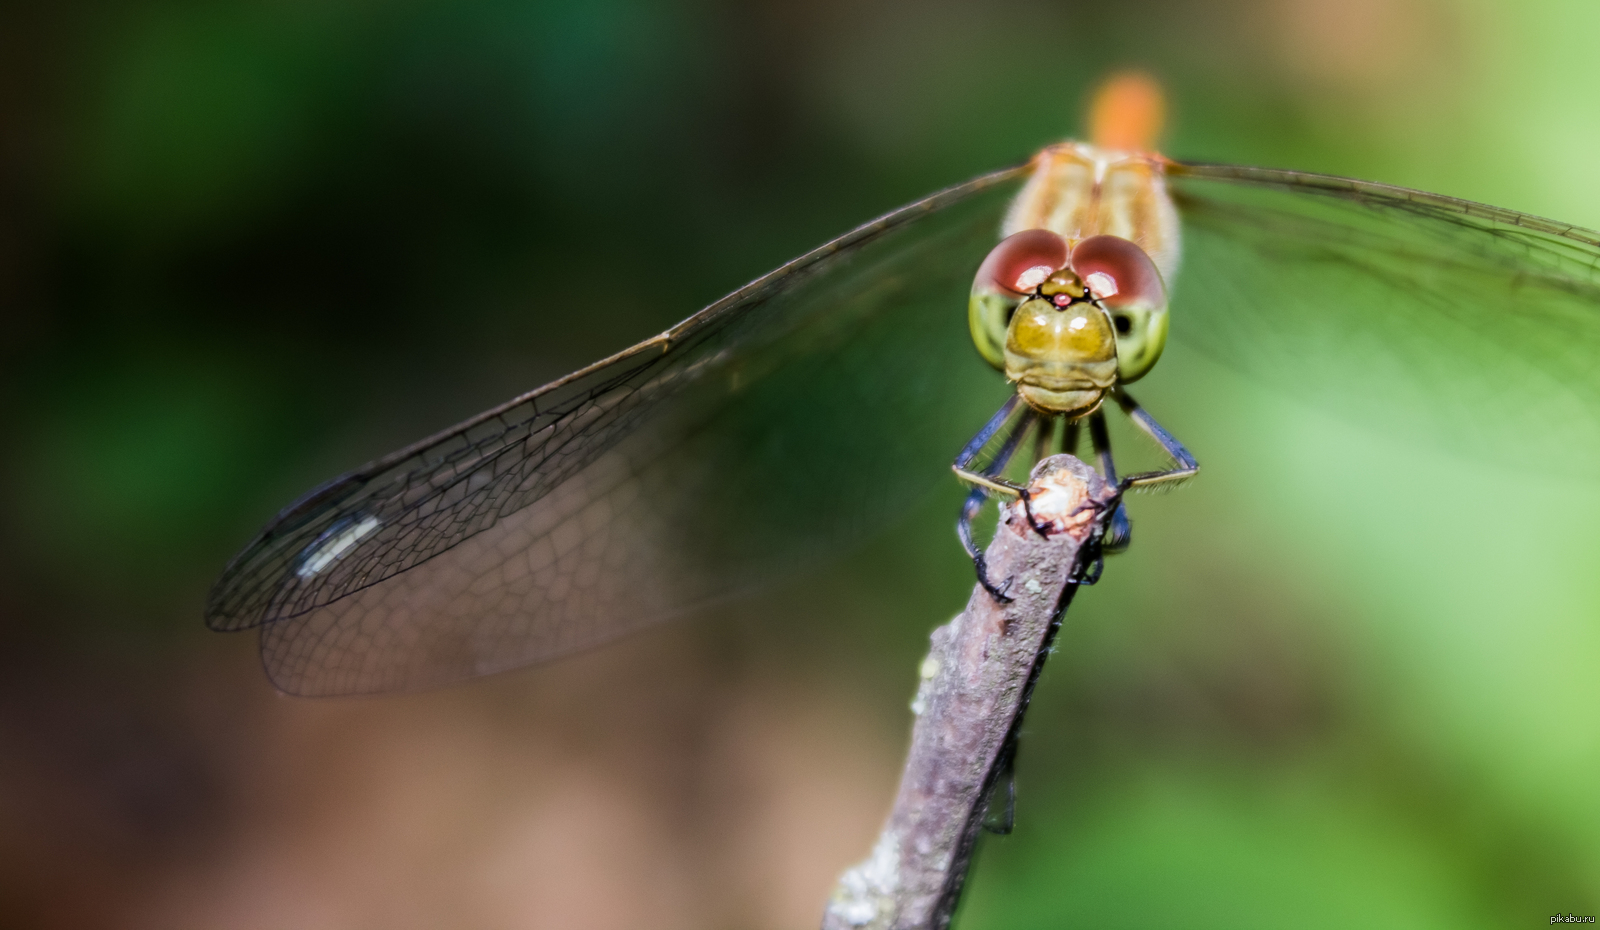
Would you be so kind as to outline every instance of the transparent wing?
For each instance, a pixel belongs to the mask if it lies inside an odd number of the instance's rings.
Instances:
[[[760,278],[661,335],[335,480],[287,508],[228,566],[208,599],[207,622],[219,631],[260,627],[263,659],[274,684],[293,694],[349,694],[425,687],[566,655],[747,586],[850,532],[865,530],[948,475],[948,457],[1003,398],[1007,386],[972,351],[963,324],[969,278],[993,241],[1021,168],[989,174],[890,213]]]
[[[1264,376],[1277,385],[1363,419],[1421,430],[1457,449],[1502,456],[1545,472],[1594,473],[1600,437],[1600,233],[1507,210],[1402,188],[1313,174],[1226,166],[1173,164],[1169,181],[1183,221],[1184,257],[1172,299],[1174,335],[1237,367]]]

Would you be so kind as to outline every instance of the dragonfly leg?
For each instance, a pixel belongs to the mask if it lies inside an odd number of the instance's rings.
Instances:
[[[976,487],[1013,499],[1022,497],[1024,488],[1006,479],[1000,474],[1014,452],[1024,433],[1037,416],[1030,408],[1014,423],[1008,423],[1021,403],[1020,395],[1012,395],[979,432],[972,437],[952,464],[952,469],[959,478]],[[1000,449],[988,465],[976,471],[971,466],[988,443],[1002,430],[1006,430],[1006,438]]]
[[[987,798],[985,817],[982,826],[985,831],[999,835],[1009,835],[1014,829],[1016,796],[1015,769],[1016,743],[1013,738],[1001,751],[996,779]],[[993,809],[1003,791],[1005,800],[1003,814],[997,818],[993,814]]]
[[[1103,476],[1108,484],[1117,485],[1118,480],[1105,417],[1103,410],[1098,409],[1088,416],[1091,442]],[[1125,551],[1131,543],[1131,523],[1124,504],[1119,500],[1103,538],[1101,545],[1102,551],[1108,555]]]
[[[971,522],[987,500],[987,492],[982,487],[973,489],[965,500],[958,519],[957,530],[964,549],[973,563],[978,582],[997,602],[1008,603],[1013,599],[1006,594],[1010,584],[1010,578],[999,585],[994,584],[989,578],[986,560],[981,550],[975,545],[972,535]]]
[[[990,579],[985,558],[973,539],[971,523],[992,492],[1026,500],[1026,489],[1000,476],[1028,430],[1039,417],[1033,410],[1027,410],[1013,423],[1009,422],[1021,399],[1014,394],[963,449],[951,467],[957,475],[974,486],[962,506],[957,525],[958,536],[965,550],[973,562],[978,582],[997,601],[1005,603],[1012,599],[1006,594],[1011,579],[997,585]],[[984,447],[1003,429],[1007,430],[1005,439],[991,461],[981,470],[973,471],[971,466]]]
[[[1039,421],[1035,439],[1034,461],[1038,462],[1051,455],[1055,437],[1055,428],[1058,417],[1052,416],[1042,416]]]
[[[1064,423],[1062,445],[1060,451],[1065,454],[1076,455],[1079,442],[1081,423],[1078,419]]]
[[[1119,387],[1112,392],[1114,397],[1133,423],[1154,439],[1173,460],[1176,467],[1163,471],[1140,472],[1123,478],[1117,485],[1120,492],[1136,487],[1146,487],[1179,482],[1199,473],[1199,465],[1191,453],[1175,438],[1162,427],[1130,396]]]

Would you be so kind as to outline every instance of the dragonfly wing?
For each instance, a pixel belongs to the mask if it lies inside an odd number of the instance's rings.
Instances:
[[[1407,423],[1459,448],[1488,452],[1508,423],[1518,424],[1517,460],[1552,472],[1592,472],[1600,441],[1600,233],[1499,208],[1391,186],[1307,173],[1227,166],[1173,164],[1169,181],[1183,221],[1184,265],[1173,290],[1173,332],[1215,357],[1362,418],[1386,420],[1385,408],[1408,406],[1423,413]]]
[[[656,337],[349,474],[311,493],[281,513],[225,570],[208,599],[207,622],[219,631],[259,627],[268,675],[284,691],[306,694],[364,693],[425,687],[559,657],[760,582],[855,531],[865,531],[948,475],[945,461],[1006,391],[968,344],[963,319],[970,277],[993,240],[1022,168],[987,175],[895,211],[787,264]]]

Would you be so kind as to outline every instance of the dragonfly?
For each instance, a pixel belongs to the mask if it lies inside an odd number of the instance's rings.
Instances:
[[[1090,108],[1088,142],[1065,142],[887,213],[773,270],[653,337],[334,479],[281,510],[227,566],[208,597],[205,620],[216,631],[258,630],[263,664],[276,688],[309,696],[421,689],[556,659],[745,592],[874,531],[952,476],[969,486],[956,526],[982,585],[1004,599],[1007,580],[989,577],[971,527],[987,499],[1026,494],[1008,474],[1027,459],[1075,449],[1085,426],[1100,469],[1120,492],[1173,484],[1196,474],[1197,459],[1129,394],[1129,385],[1155,371],[1169,333],[1237,367],[1296,383],[1320,379],[1351,405],[1405,395],[1438,403],[1441,417],[1474,429],[1514,424],[1526,441],[1550,436],[1554,456],[1576,457],[1600,412],[1600,233],[1526,214],[1407,188],[1306,172],[1178,161],[1153,151],[1162,111],[1158,85],[1130,75],[1106,83]],[[1166,454],[1167,466],[1117,478],[1106,409],[1120,410]],[[1105,550],[1115,553],[1132,539],[1126,501],[1120,496],[1105,520]]]

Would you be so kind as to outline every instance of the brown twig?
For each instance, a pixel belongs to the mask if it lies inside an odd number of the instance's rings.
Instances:
[[[1009,585],[1010,603],[1001,603],[976,585],[965,611],[933,632],[931,649],[921,668],[922,679],[913,707],[916,717],[909,754],[892,812],[869,858],[843,874],[823,916],[823,930],[944,930],[952,919],[986,812],[987,802],[1014,748],[1021,719],[1059,623],[1087,561],[1093,557],[1114,492],[1091,468],[1070,455],[1045,458],[1032,472],[1029,497],[1033,526],[1020,502],[1003,507],[1001,523],[986,553],[991,579]]]

